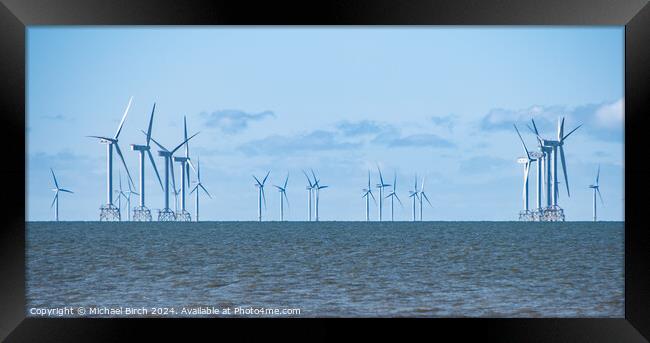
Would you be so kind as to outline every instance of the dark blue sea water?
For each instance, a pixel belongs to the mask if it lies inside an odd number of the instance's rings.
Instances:
[[[27,308],[34,308],[80,307],[87,308],[174,308],[177,317],[181,308],[203,308],[300,309],[300,317],[331,316],[517,317],[624,317],[624,224],[620,222],[585,223],[463,222],[384,223],[370,222],[236,222],[168,223],[29,222],[27,226]]]

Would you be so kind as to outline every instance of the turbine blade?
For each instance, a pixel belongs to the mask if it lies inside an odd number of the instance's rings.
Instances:
[[[283,188],[284,189],[286,190],[287,185],[289,177],[289,173],[287,173],[287,176],[286,176]]]
[[[383,177],[381,171],[379,167],[379,165],[377,165],[377,167],[379,174],[380,180],[380,184],[384,185],[382,184],[384,184]]]
[[[255,180],[257,183],[257,184],[261,186],[262,184],[256,177],[255,175],[252,175]]]
[[[101,136],[97,136],[89,135],[91,136],[87,136],[85,137],[94,138],[101,139],[110,141],[114,141],[114,139],[112,138],[105,137]]]
[[[59,191],[64,192],[70,193],[72,194],[75,193],[71,191],[66,189],[59,189]]]
[[[565,157],[563,147],[561,144],[560,147],[559,147],[562,165],[563,175],[564,173],[565,183],[566,187],[568,196],[570,197],[569,185],[568,181],[568,177],[566,167]]]
[[[264,185],[270,173],[270,171],[268,171],[262,182],[262,185]]]
[[[513,125],[519,137],[523,147],[526,153],[526,155],[529,159],[530,158],[530,154],[521,135],[518,129],[514,123]]]
[[[196,133],[187,139],[185,140],[171,151],[171,155],[172,154],[178,150],[180,148],[187,142],[200,133],[201,132],[198,132]]]
[[[198,157],[197,158],[197,170],[196,168],[197,178],[197,179],[200,184],[200,161]]]
[[[57,192],[56,192],[50,207],[51,208],[53,207],[55,202],[58,198],[58,189]]]
[[[174,171],[174,167],[171,155],[170,157],[165,159],[169,161],[169,166],[168,166],[170,169],[172,182],[172,186],[175,193],[176,192],[175,179]]]
[[[113,144],[115,144],[116,151],[118,154],[126,171],[130,182],[133,184],[133,181],[131,177],[130,173],[126,164],[124,158],[117,142]]]
[[[153,106],[149,122],[148,129],[146,133],[146,145],[149,146],[151,138],[153,121],[156,104],[154,102]]]
[[[539,134],[538,130],[534,121],[534,119],[531,119],[532,124],[534,129],[534,134],[535,132],[536,136],[539,136]]]
[[[370,191],[368,191],[368,195],[369,193],[370,195],[375,203],[376,203],[376,200],[372,192]]]
[[[394,193],[395,197],[398,201],[403,208],[402,200],[401,202],[400,198],[396,195],[398,194]]]
[[[121,131],[131,105],[133,98],[132,96],[131,96],[128,103],[123,115],[123,116],[116,132],[114,139],[117,140]]]
[[[428,198],[424,192],[421,193],[422,196],[427,202],[431,207],[433,207],[431,203]]]
[[[522,197],[525,198],[526,196],[526,186],[528,182],[530,161],[525,164],[525,169],[524,184],[522,192]]]
[[[264,189],[262,186],[260,189],[263,199],[264,203],[264,207],[265,209],[267,208],[267,204],[266,202]]]
[[[562,141],[569,137],[570,135],[582,126],[582,124],[578,126],[571,131],[565,136],[561,139]]]
[[[212,198],[210,194],[207,190],[203,185],[199,183],[198,186],[200,186],[205,192],[209,197],[211,200]]]
[[[600,165],[598,167],[597,175],[595,183],[596,186],[598,186],[599,181]]]
[[[192,191],[191,189],[190,194],[194,193],[194,191],[196,191],[198,189],[199,185],[198,183],[193,189],[192,187]]]
[[[160,149],[164,151],[169,152],[169,150],[168,150],[159,143],[152,137],[149,138],[151,138],[151,142],[152,140]],[[143,132],[144,134],[144,131]],[[146,136],[146,133],[145,134]]]
[[[162,190],[164,191],[164,187],[163,185],[158,171],[152,154],[150,150],[147,150],[147,153],[149,157],[149,159],[152,165],[158,180]]]
[[[602,203],[604,206],[604,202],[601,194],[599,188],[596,188],[596,190],[598,194],[601,201],[601,205]]]
[[[186,116],[183,117],[184,121],[184,138],[187,142],[187,125]],[[186,141],[185,146],[185,157],[189,157],[189,145]]]
[[[52,169],[53,168],[50,168],[51,172],[54,182],[55,186],[58,189],[59,188],[57,180],[55,175]]]
[[[557,140],[560,141],[562,140],[564,129],[564,124],[565,118],[563,117],[558,121],[558,125]]]
[[[302,171],[303,173],[306,177],[308,181],[309,187],[313,187],[311,180],[308,175],[303,169]]]

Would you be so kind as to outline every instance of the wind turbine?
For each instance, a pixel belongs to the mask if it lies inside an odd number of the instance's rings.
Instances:
[[[414,189],[408,193],[410,193],[409,197],[413,198],[412,201],[412,221],[415,222],[416,220],[416,202],[419,198],[419,194],[417,182],[417,175],[416,173],[414,180]]]
[[[207,190],[203,185],[201,182],[200,166],[200,162],[197,158],[197,165],[196,169],[197,175],[197,179],[196,186],[191,190],[190,194],[196,191],[195,206],[195,216],[197,223],[199,220],[199,188],[201,188],[211,199],[211,196]]]
[[[131,105],[133,97],[131,97],[124,112],[124,113],[117,130],[113,138],[100,136],[87,136],[90,137],[99,139],[100,143],[106,144],[107,148],[107,204],[101,207],[100,220],[115,220],[120,218],[120,210],[113,205],[112,172],[112,161],[113,145],[116,151],[119,156],[126,171],[130,182],[133,183],[129,172],[118,143],[118,139],[122,129],[125,120]]]
[[[120,187],[116,190],[115,191],[118,201],[118,208],[120,211],[120,222],[121,220],[121,212],[122,214],[121,199],[122,197],[126,198],[126,194],[123,191],[121,181],[121,172],[118,171],[118,187]]]
[[[52,169],[53,168],[50,168],[55,188],[52,189],[55,193],[51,207],[55,206],[55,221],[59,222],[59,192],[73,193],[72,191],[59,187],[56,177]]]
[[[431,203],[426,195],[425,191],[424,193],[425,178],[423,177],[421,188],[419,193],[420,209],[420,221],[423,221],[423,199],[425,199],[430,206],[433,207]]]
[[[546,207],[550,208],[551,204],[550,187],[550,169],[549,167],[551,159],[552,148],[548,146],[545,146],[543,141],[540,137],[534,119],[531,119],[532,125],[527,127],[536,135],[540,156],[537,162],[537,170],[536,199],[537,208],[539,219],[541,220],[543,216],[542,193],[546,194]]]
[[[274,185],[274,187],[276,187],[280,193],[281,203],[280,209],[281,221],[284,221],[284,201],[286,198],[287,204],[288,205],[289,205],[289,201],[286,192],[287,183],[288,183],[289,174],[288,172],[283,185],[284,186],[280,186]]]
[[[319,180],[317,178],[312,168],[311,172],[313,176],[314,180],[315,198],[315,220],[319,222],[319,193],[321,189],[329,188],[328,187],[328,186],[319,184]]]
[[[382,221],[383,193],[383,188],[391,186],[392,185],[384,183],[382,174],[380,169],[378,165],[377,166],[378,171],[379,173],[380,181],[381,182],[376,185],[379,190],[379,200],[378,204],[379,214],[379,221]]]
[[[386,198],[390,197],[391,199],[391,221],[394,221],[394,199],[396,198],[400,204],[400,205],[404,206],[403,205],[396,193],[396,174],[395,172],[394,178],[394,182],[392,185],[392,192],[386,196]]]
[[[174,212],[178,218],[179,213],[178,212],[178,195],[180,194],[181,190],[181,188],[177,188],[179,189],[173,189],[172,191],[174,195]]]
[[[552,203],[550,204],[554,207],[557,206],[557,186],[558,182],[557,169],[557,160],[558,150],[559,150],[565,182],[565,185],[567,190],[567,194],[570,198],[570,193],[566,166],[566,162],[563,145],[565,140],[575,131],[582,126],[582,124],[571,130],[568,134],[564,135],[564,117],[558,119],[557,139],[553,140],[545,139],[540,136],[535,127],[535,133],[543,146],[551,147],[552,151],[552,167],[551,178],[553,179],[548,181],[553,188],[552,190],[549,189],[547,194],[550,194],[552,198]]]
[[[524,164],[524,180],[522,197],[523,197],[524,214],[527,216],[529,215],[529,196],[528,179],[530,168],[531,163],[535,162],[544,155],[536,152],[530,152],[527,148],[523,139],[516,125],[514,123],[513,125],[519,137],[526,155],[525,157],[521,157],[517,159],[517,163]],[[539,174],[539,167],[538,170],[538,183],[540,179]],[[539,207],[539,200],[538,205]]]
[[[168,221],[176,219],[175,213],[170,210],[169,205],[169,175],[171,171],[172,186],[174,191],[176,189],[172,158],[174,153],[183,146],[186,142],[190,140],[198,134],[198,132],[186,139],[180,144],[170,151],[159,143],[151,136],[151,139],[161,150],[158,151],[159,156],[164,157],[165,172],[164,195],[164,208],[159,212],[158,221]]]
[[[181,210],[179,214],[177,209],[176,218],[185,221],[190,221],[191,219],[189,212],[186,211],[186,186],[189,187],[190,180],[190,176],[189,169],[191,165],[193,169],[195,169],[191,162],[189,155],[189,145],[187,141],[187,125],[186,118],[184,115],[184,128],[185,150],[185,157],[174,157],[173,160],[180,163],[181,171],[181,179],[180,198]]]
[[[260,183],[259,179],[255,176],[253,174],[253,178],[254,178],[256,182],[255,186],[258,190],[258,221],[262,222],[262,198],[264,201],[264,206],[266,209],[266,203],[264,191],[264,186],[267,179],[269,175],[270,171],[268,171],[266,175]]]
[[[590,186],[588,187],[593,189],[593,221],[596,222],[597,220],[597,210],[596,193],[598,193],[599,198],[600,196],[601,204],[605,205],[604,204],[603,199],[599,189],[599,180],[600,166],[599,164],[595,183],[592,185],[588,185]]]
[[[362,196],[362,198],[366,198],[366,221],[369,221],[369,196],[372,197],[374,202],[376,203],[376,199],[372,193],[370,177],[370,171],[368,171],[368,181],[367,188],[363,189],[362,191],[364,192]]]
[[[139,184],[139,206],[134,209],[134,215],[133,219],[137,221],[151,221],[151,217],[150,210],[145,205],[145,154],[149,156],[149,159],[154,170],[162,190],[165,191],[152,154],[150,150],[150,144],[152,132],[152,128],[155,109],[155,103],[154,103],[149,121],[147,132],[145,133],[146,137],[146,145],[141,145],[131,144],[131,149],[134,151],[138,151],[139,155],[139,173],[140,177]]]
[[[312,198],[313,190],[315,186],[311,181],[307,173],[303,170],[303,174],[304,174],[308,181],[308,186],[306,186],[306,190],[308,191],[308,221],[311,221],[312,217]]]

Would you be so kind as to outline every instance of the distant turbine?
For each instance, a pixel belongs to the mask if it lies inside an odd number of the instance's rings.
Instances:
[[[59,192],[73,193],[72,191],[59,187],[56,177],[52,169],[50,168],[55,188],[52,189],[55,193],[51,207],[55,206],[55,221],[59,221]]]
[[[147,132],[145,133],[146,137],[146,145],[141,145],[131,144],[131,150],[139,152],[139,173],[140,177],[139,184],[139,206],[134,209],[134,215],[133,219],[137,221],[151,221],[151,216],[150,211],[145,204],[145,154],[148,154],[150,162],[156,175],[162,190],[165,191],[152,154],[150,150],[150,143],[152,132],[152,128],[155,109],[155,103],[154,103],[149,121]]]
[[[184,119],[184,128],[185,150],[185,157],[174,157],[173,160],[180,163],[181,170],[180,207],[180,214],[177,209],[176,217],[178,221],[179,220],[190,221],[191,219],[190,213],[186,211],[186,187],[189,187],[190,179],[190,175],[189,170],[191,165],[196,172],[196,170],[192,164],[189,155],[189,144],[187,141],[187,124],[185,116]]]
[[[369,221],[369,196],[372,197],[374,202],[376,203],[376,199],[372,193],[370,177],[370,171],[368,171],[368,181],[367,188],[363,189],[363,193],[362,198],[365,198],[366,202],[366,221]]]
[[[264,202],[264,206],[266,209],[266,203],[264,191],[264,186],[267,179],[269,175],[270,171],[268,171],[266,175],[261,182],[260,182],[258,178],[253,175],[253,179],[254,178],[256,182],[255,186],[258,190],[258,221],[262,222],[262,198]]]
[[[197,133],[186,139],[180,144],[170,151],[159,143],[152,137],[150,138],[161,150],[158,151],[159,156],[164,157],[165,172],[164,195],[164,208],[159,212],[158,221],[168,221],[176,219],[175,212],[172,212],[169,206],[169,175],[171,171],[172,186],[174,191],[176,189],[172,158],[174,153],[184,145],[188,141],[194,137],[199,134]]]
[[[195,218],[198,223],[199,220],[199,188],[200,188],[207,194],[210,199],[212,199],[211,196],[207,190],[203,185],[201,182],[200,166],[200,162],[197,158],[197,168],[196,166],[197,177],[196,186],[191,190],[190,194],[196,191],[195,206]]]
[[[325,185],[320,185],[319,182],[321,180],[318,180],[312,168],[311,172],[313,176],[314,180],[315,198],[315,220],[319,222],[319,193],[321,189],[324,189],[329,187]]]
[[[597,208],[596,193],[598,193],[599,198],[600,196],[601,204],[605,205],[604,204],[603,199],[599,189],[599,180],[600,166],[599,164],[596,178],[594,184],[588,187],[593,189],[593,222],[597,221]]]
[[[178,195],[180,194],[181,190],[181,188],[177,188],[179,189],[173,189],[172,191],[174,195],[174,212],[178,217]]]
[[[381,182],[377,184],[376,187],[379,188],[379,200],[378,204],[379,216],[379,221],[382,221],[383,193],[383,188],[391,186],[392,185],[384,183],[382,174],[380,169],[378,165],[377,164],[377,168],[379,173],[380,181]]]
[[[391,221],[394,221],[394,199],[397,199],[400,204],[400,205],[404,206],[403,205],[396,193],[396,173],[394,176],[394,182],[392,186],[392,192],[386,196],[386,198],[390,197],[391,199]]]
[[[420,221],[423,221],[423,200],[424,198],[431,207],[432,207],[432,205],[425,193],[424,190],[425,180],[427,180],[423,177],[421,188],[419,193],[420,209]]]
[[[107,144],[107,204],[101,207],[100,220],[113,220],[120,218],[119,208],[118,210],[113,204],[112,174],[112,157],[113,147],[114,145],[116,150],[127,173],[130,182],[133,183],[129,172],[118,143],[118,138],[131,105],[133,97],[131,97],[124,112],[124,113],[117,130],[113,138],[98,136],[87,136],[92,138],[96,138],[100,140],[100,143]]]
[[[118,208],[120,211],[120,219],[119,219],[121,222],[121,212],[122,214],[121,199],[122,197],[126,198],[126,194],[123,191],[121,181],[121,173],[122,172],[118,171],[118,189],[116,190],[115,191],[117,197],[118,203]]]
[[[416,173],[414,180],[414,187],[412,191],[409,191],[410,195],[408,196],[412,198],[412,221],[415,222],[416,220],[416,202],[419,198],[419,194],[417,180],[417,175]]]
[[[307,173],[303,170],[303,174],[304,174],[308,181],[308,186],[306,186],[306,190],[308,190],[308,221],[312,221],[312,198],[313,190],[315,186],[311,181]]]
[[[289,201],[286,192],[287,183],[288,183],[289,174],[288,172],[283,186],[279,186],[275,185],[273,186],[276,187],[280,193],[281,202],[280,203],[280,209],[281,221],[284,221],[284,201],[286,198],[287,204],[288,205],[289,205]]]

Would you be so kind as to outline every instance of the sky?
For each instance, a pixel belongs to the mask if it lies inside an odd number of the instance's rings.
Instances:
[[[134,99],[118,141],[137,190],[138,180],[138,154],[130,149],[130,144],[142,144],[152,107],[156,103],[153,136],[161,144],[172,147],[182,142],[183,116],[187,118],[189,134],[200,132],[189,144],[190,158],[200,162],[202,182],[213,198],[201,194],[201,220],[257,220],[257,193],[252,175],[260,178],[270,171],[265,192],[267,202],[263,220],[279,220],[280,195],[275,187],[289,174],[287,220],[307,219],[307,181],[301,170],[313,170],[327,188],[320,193],[320,220],[365,220],[365,202],[361,195],[370,170],[373,187],[378,181],[378,165],[387,184],[397,178],[396,191],[404,205],[395,204],[395,220],[411,220],[410,194],[416,174],[433,205],[424,207],[424,220],[517,220],[522,205],[523,167],[515,161],[525,153],[512,124],[518,125],[529,150],[537,150],[535,137],[525,125],[534,117],[543,137],[556,137],[558,117],[565,116],[565,132],[583,124],[565,143],[570,196],[566,192],[563,176],[559,201],[569,221],[592,219],[592,184],[600,164],[600,186],[604,204],[598,203],[599,220],[624,220],[624,30],[623,26],[575,27],[222,27],[67,27],[31,26],[27,28],[26,218],[31,221],[53,220],[51,167],[61,185],[75,193],[60,195],[60,220],[98,220],[100,206],[106,202],[106,148],[88,135],[114,136],[130,97]],[[154,211],[163,207],[163,194],[149,162],[145,168],[146,205]],[[127,178],[118,156],[114,154],[114,184],[117,188],[119,173],[126,190]],[[530,205],[535,207],[534,169],[530,175]],[[384,219],[390,215],[390,201],[384,200]],[[194,215],[194,194],[185,204]],[[377,220],[377,205],[371,204],[371,220]],[[162,174],[164,161],[155,154],[157,166]],[[175,175],[181,177],[178,163]]]

